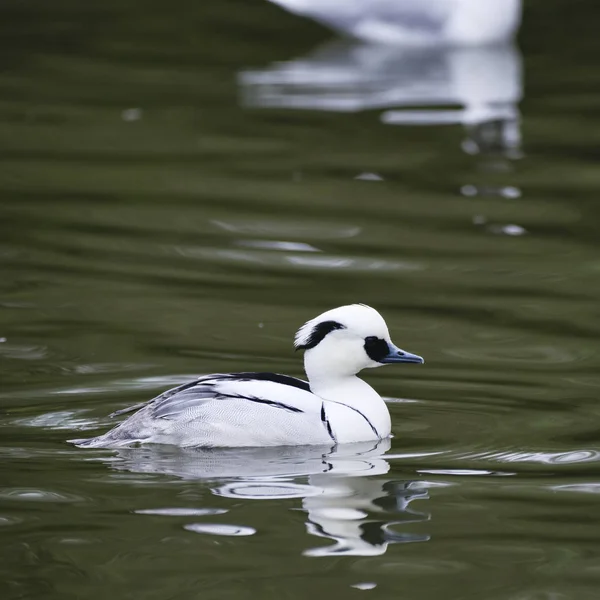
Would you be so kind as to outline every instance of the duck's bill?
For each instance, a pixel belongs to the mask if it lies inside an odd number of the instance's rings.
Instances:
[[[391,344],[389,345],[390,349],[388,355],[378,362],[385,364],[404,363],[423,364],[424,360],[421,356],[407,352]]]

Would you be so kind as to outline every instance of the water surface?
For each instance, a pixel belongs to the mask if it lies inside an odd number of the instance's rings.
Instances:
[[[597,147],[600,76],[594,59],[593,3],[531,2],[527,6],[517,48],[508,53],[514,107],[506,130],[497,120],[474,130],[458,124],[383,123],[379,104],[345,112],[265,105],[264,88],[247,86],[247,77],[334,52],[349,73],[356,74],[355,55],[319,27],[262,2],[171,2],[169,11],[145,2],[31,2],[5,2],[0,26],[5,44],[0,71],[0,251],[2,275],[0,279],[0,510],[2,598],[284,598],[368,594],[373,598],[524,600],[592,599],[599,589],[600,395],[599,315],[600,273]],[[394,439],[365,447],[201,452],[162,448],[82,451],[64,440],[100,433],[112,424],[106,415],[201,373],[236,370],[272,370],[302,376],[302,364],[290,345],[297,326],[327,308],[359,300],[382,311],[397,344],[426,358],[426,365],[380,369],[364,375],[390,402]],[[368,104],[393,87],[386,60],[358,96]],[[418,63],[421,89],[431,89],[425,73],[440,73],[440,57],[430,55],[425,63],[403,62],[409,77]],[[299,90],[274,86],[267,97],[290,98]],[[311,97],[332,99],[321,85]]]

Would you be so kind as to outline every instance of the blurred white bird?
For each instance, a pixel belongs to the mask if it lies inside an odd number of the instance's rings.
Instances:
[[[483,45],[505,43],[513,37],[521,21],[521,0],[270,0],[293,13],[311,18],[345,35],[368,41],[413,46],[459,45]]]

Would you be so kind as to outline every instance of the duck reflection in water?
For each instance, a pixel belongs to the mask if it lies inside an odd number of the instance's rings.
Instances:
[[[384,457],[391,444],[387,438],[376,444],[370,443],[351,444],[335,447],[303,447],[228,449],[186,449],[160,446],[118,450],[111,462],[113,468],[130,472],[168,475],[187,480],[209,480],[213,494],[231,499],[262,500],[302,499],[302,509],[307,512],[306,531],[311,535],[332,540],[334,545],[307,548],[302,554],[309,556],[354,555],[371,556],[384,554],[389,544],[429,541],[428,534],[399,530],[410,524],[429,520],[430,514],[411,508],[412,501],[428,499],[428,489],[422,482],[390,479],[386,476],[391,465]]]
[[[320,2],[316,0],[271,0],[293,12],[310,17],[348,35],[352,39],[335,39],[294,60],[272,62],[268,67],[245,69],[239,73],[240,103],[246,107],[308,110],[350,113],[378,110],[381,123],[396,126],[429,126],[462,125],[465,134],[461,150],[474,157],[475,168],[486,178],[492,173],[511,173],[513,161],[522,157],[519,103],[523,96],[521,55],[513,40],[520,26],[521,0],[401,0]],[[459,191],[466,196],[498,196],[509,199],[519,198],[522,192],[510,182],[495,182],[476,185],[466,181]],[[492,233],[519,235],[525,231],[518,226],[488,223],[486,216],[477,215],[472,222]],[[379,173],[365,172],[355,175],[356,179],[378,181],[384,179]]]

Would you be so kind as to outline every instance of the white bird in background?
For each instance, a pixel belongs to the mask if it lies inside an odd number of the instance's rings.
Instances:
[[[383,440],[391,434],[391,420],[386,404],[376,391],[356,375],[360,370],[395,363],[424,363],[422,357],[401,350],[392,343],[385,321],[375,309],[361,304],[354,304],[327,311],[301,327],[295,336],[295,348],[304,350],[304,366],[309,382],[283,375],[271,373],[237,373],[208,375],[165,392],[152,400],[118,411],[114,415],[137,411],[125,421],[105,434],[91,439],[70,440],[80,447],[122,447],[141,443],[170,444],[186,447],[247,447],[334,444]]]
[[[293,13],[311,18],[345,35],[368,41],[411,46],[454,45],[486,45],[505,43],[513,37],[521,21],[521,0],[269,0]]]

